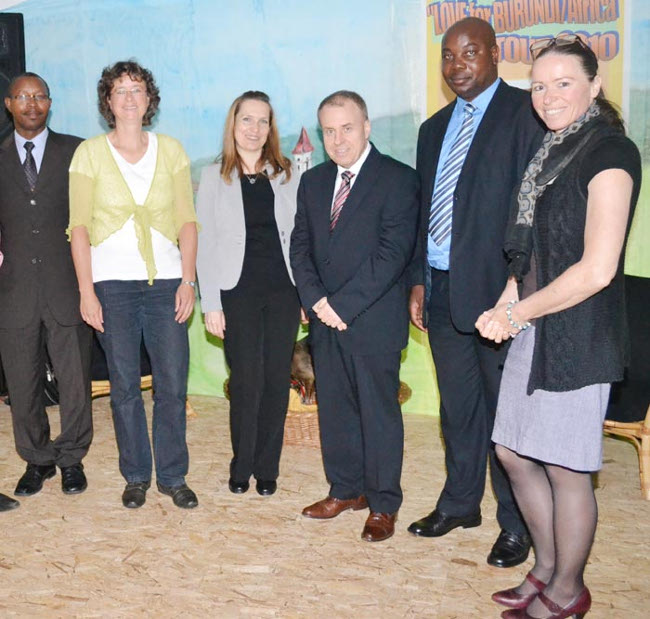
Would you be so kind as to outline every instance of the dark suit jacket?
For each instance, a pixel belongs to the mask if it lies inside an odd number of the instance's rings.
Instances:
[[[540,146],[544,133],[543,126],[533,111],[529,93],[501,82],[485,113],[471,145],[462,169],[454,195],[453,222],[450,255],[450,302],[452,321],[458,330],[469,333],[474,332],[474,324],[480,313],[493,306],[503,289],[507,278],[507,262],[503,251],[504,237],[513,189],[517,188],[528,163]],[[417,251],[411,271],[411,285],[428,283],[430,272],[427,261],[428,216],[441,147],[456,101],[453,101],[422,124],[419,134],[417,149],[417,167],[421,184],[421,217]]]
[[[374,353],[399,351],[406,346],[408,336],[407,285],[405,270],[412,256],[416,234],[418,210],[418,181],[414,169],[379,153],[373,146],[355,181],[333,232],[329,232],[330,212],[338,167],[331,160],[303,173],[298,191],[298,205],[290,252],[292,269],[302,304],[308,310],[325,295],[331,306],[348,326],[346,331],[336,332],[341,346],[352,353]],[[310,341],[315,345],[329,328],[313,316],[310,326]]]
[[[68,170],[72,156],[81,139],[73,136],[58,134],[50,130],[48,136],[35,190],[31,192],[16,149],[13,132],[0,146],[0,246],[4,255],[4,262],[0,268],[0,327],[5,328],[20,328],[29,324],[37,313],[39,289],[43,294],[54,317],[63,326],[81,324],[78,286],[66,233],[69,219],[68,188]]]

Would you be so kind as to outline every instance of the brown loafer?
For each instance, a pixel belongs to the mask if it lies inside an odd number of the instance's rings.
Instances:
[[[366,499],[363,495],[356,498],[350,499],[339,499],[329,496],[303,509],[302,514],[307,517],[317,519],[325,519],[334,518],[344,511],[351,509],[356,511],[364,509],[368,507]]]
[[[391,537],[394,533],[395,524],[397,517],[397,512],[392,514],[375,512],[371,512],[367,519],[361,536],[363,540],[373,542],[382,541]]]

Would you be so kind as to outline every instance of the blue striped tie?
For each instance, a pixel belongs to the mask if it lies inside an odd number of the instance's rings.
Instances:
[[[436,245],[442,245],[451,233],[452,222],[453,196],[459,176],[472,140],[473,113],[477,109],[470,103],[466,103],[464,107],[464,118],[458,134],[445,162],[433,194],[429,219],[429,233]]]

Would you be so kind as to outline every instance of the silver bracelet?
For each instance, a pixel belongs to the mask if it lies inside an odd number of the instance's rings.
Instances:
[[[196,284],[196,282],[194,281],[182,281],[182,284],[184,284],[188,285],[193,288],[195,288]]]
[[[518,301],[512,300],[507,303],[506,310],[506,314],[508,321],[512,327],[520,331],[523,331],[529,328],[531,325],[530,321],[527,321],[522,325],[519,324],[512,319],[512,309],[517,302]]]

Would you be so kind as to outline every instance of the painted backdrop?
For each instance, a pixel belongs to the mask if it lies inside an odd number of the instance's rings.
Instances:
[[[317,3],[298,0],[28,0],[20,2],[0,0],[0,9],[24,14],[27,68],[43,75],[51,85],[53,100],[50,124],[55,130],[90,137],[106,130],[96,108],[96,86],[102,67],[121,59],[134,58],[153,71],[161,91],[162,103],[153,129],[179,138],[191,158],[195,182],[203,165],[216,157],[226,111],[235,97],[247,89],[265,90],[271,97],[276,111],[285,153],[291,153],[304,126],[313,146],[312,165],[323,161],[324,153],[314,112],[322,97],[342,87],[359,91],[367,100],[372,123],[372,140],[380,150],[413,165],[418,124],[450,99],[439,80],[439,49],[442,30],[469,13],[489,19],[498,32],[503,58],[500,71],[508,81],[527,83],[526,46],[529,37],[552,35],[566,29],[585,31],[608,58],[604,69],[630,120],[631,134],[650,162],[650,141],[646,125],[648,115],[650,4],[645,0],[488,0],[476,1],[374,0],[331,0]],[[191,359],[189,392],[220,395],[227,373],[220,343],[205,334],[201,314],[197,310],[190,323]],[[433,366],[425,337],[413,329],[408,349],[404,352],[401,376],[413,389],[413,396],[403,411],[437,415],[438,404]],[[646,182],[628,254],[629,272],[650,277],[650,251],[646,240],[650,232],[649,199]]]

